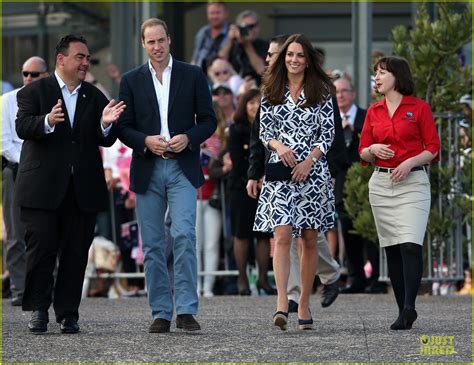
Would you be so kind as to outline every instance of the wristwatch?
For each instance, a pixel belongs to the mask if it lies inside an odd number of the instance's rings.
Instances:
[[[318,158],[316,156],[312,155],[311,154],[311,159],[313,164],[317,162],[318,160]]]

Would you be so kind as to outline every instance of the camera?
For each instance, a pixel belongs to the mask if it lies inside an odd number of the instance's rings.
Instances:
[[[241,37],[248,37],[249,33],[249,27],[246,25],[238,25],[238,27],[240,34]]]

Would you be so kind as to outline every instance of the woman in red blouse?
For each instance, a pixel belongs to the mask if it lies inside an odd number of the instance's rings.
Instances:
[[[360,140],[359,152],[363,164],[374,163],[375,169],[369,183],[369,198],[375,221],[380,245],[385,248],[390,278],[399,310],[399,316],[390,328],[394,330],[410,329],[417,316],[415,302],[422,275],[422,247],[431,203],[430,184],[426,166],[433,160],[438,158],[440,143],[430,107],[427,103],[413,96],[414,86],[409,66],[405,59],[398,57],[384,57],[374,65],[376,92],[384,95],[384,99],[372,105],[368,110]]]

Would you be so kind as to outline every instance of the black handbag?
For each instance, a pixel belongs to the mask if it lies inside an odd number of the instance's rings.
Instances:
[[[265,181],[290,181],[292,178],[292,173],[293,168],[286,166],[281,161],[276,163],[267,163],[265,166]]]

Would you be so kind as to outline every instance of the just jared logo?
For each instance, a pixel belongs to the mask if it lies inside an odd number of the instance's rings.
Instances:
[[[455,353],[454,348],[454,336],[432,336],[422,335],[420,338],[420,355],[451,355]]]

